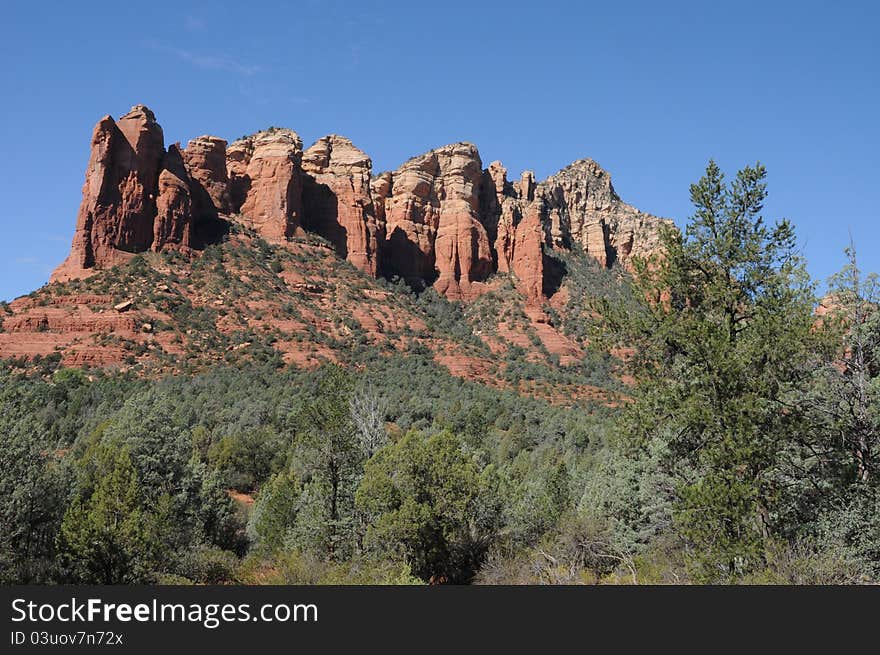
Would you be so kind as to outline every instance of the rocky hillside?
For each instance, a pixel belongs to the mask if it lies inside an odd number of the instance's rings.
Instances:
[[[344,137],[329,134],[306,149],[293,130],[272,128],[230,143],[212,135],[166,146],[161,128],[149,108],[139,105],[117,120],[107,115],[96,124],[70,256],[54,272],[49,285],[0,309],[0,359],[28,362],[50,359],[69,365],[180,371],[195,365],[263,352],[301,366],[347,358],[359,347],[383,350],[426,348],[454,374],[500,384],[529,387],[528,376],[504,373],[525,363],[556,372],[532,377],[567,385],[565,370],[582,366],[589,357],[574,305],[601,272],[657,250],[661,220],[625,204],[614,191],[609,174],[591,159],[577,161],[540,183],[529,170],[510,182],[500,161],[485,166],[474,144],[449,144],[408,160],[395,171],[375,174],[369,156]]]

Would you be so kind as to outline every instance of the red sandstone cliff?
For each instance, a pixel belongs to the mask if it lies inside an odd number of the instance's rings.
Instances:
[[[300,227],[302,210],[302,141],[294,131],[285,129],[271,129],[232,143],[227,152],[228,171],[232,190],[233,209],[239,211],[245,222],[254,228],[267,240],[278,242],[293,236]]]
[[[364,272],[374,276],[378,273],[378,243],[383,236],[376,218],[370,186],[372,165],[370,158],[344,137],[330,135],[320,139],[304,153],[302,162],[303,176],[303,226],[323,236],[333,243],[338,253]]]
[[[124,261],[139,252],[169,248],[189,249],[200,221],[228,210],[225,158],[221,169],[217,163],[217,151],[224,152],[225,141],[211,137],[202,137],[190,143],[190,151],[182,151],[176,144],[165,150],[163,133],[152,111],[139,104],[115,122],[109,114],[100,120],[93,131],[90,157],[70,256],[52,273],[51,281],[63,281],[89,275],[97,269],[107,268]]]
[[[480,219],[480,192],[482,181],[482,166],[476,147],[471,144],[459,143],[436,149],[408,161],[390,176],[387,191],[383,191],[386,242],[383,246],[384,270],[408,280],[433,282],[439,292],[456,299],[465,299],[476,293],[471,284],[485,280],[494,271],[488,234]]]
[[[626,205],[614,191],[609,174],[590,159],[577,161],[537,185],[532,172],[524,172],[518,181],[510,182],[503,164],[494,161],[484,170],[478,149],[470,143],[448,144],[405,162],[399,169],[372,177],[372,160],[346,138],[334,135],[324,137],[303,153],[301,138],[292,130],[272,128],[228,144],[222,139],[206,135],[192,140],[183,151],[176,144],[165,150],[162,130],[149,109],[140,104],[117,121],[105,116],[96,126],[71,253],[51,278],[59,282],[119,263],[135,253],[172,248],[188,252],[218,236],[217,222],[240,221],[274,243],[284,243],[303,229],[316,232],[332,242],[338,254],[369,275],[399,276],[416,285],[430,284],[451,299],[469,300],[481,293],[490,274],[511,274],[518,289],[531,304],[542,305],[547,292],[546,263],[554,249],[579,247],[603,266],[628,263],[632,257],[648,255],[659,247],[659,228],[665,221]]]
[[[153,219],[160,164],[164,155],[164,139],[162,131],[151,111],[139,104],[116,122],[109,115],[101,119],[93,130],[91,150],[73,244],[69,256],[53,274],[52,280],[70,279],[91,268],[111,266],[138,252],[150,249],[153,237]]]

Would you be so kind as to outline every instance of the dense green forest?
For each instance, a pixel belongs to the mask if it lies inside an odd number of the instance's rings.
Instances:
[[[602,276],[569,262],[570,276],[585,275],[587,293],[573,294],[567,329],[589,334],[594,350],[590,363],[564,372],[617,388],[606,351],[624,346],[630,352],[620,364],[634,381],[617,407],[586,401],[557,404],[453,377],[418,348],[404,354],[362,352],[348,366],[326,365],[310,371],[290,367],[269,353],[263,361],[209,367],[191,375],[150,379],[135,374],[51,367],[28,373],[0,369],[0,581],[34,583],[424,584],[429,583],[860,583],[880,580],[880,298],[875,277],[861,273],[853,248],[820,303],[817,284],[807,274],[791,224],[764,222],[765,170],[759,165],[743,169],[729,182],[713,162],[690,191],[695,211],[683,233],[670,229],[663,235],[664,257],[637,262],[632,273]],[[459,329],[454,309],[426,292],[422,299]]]

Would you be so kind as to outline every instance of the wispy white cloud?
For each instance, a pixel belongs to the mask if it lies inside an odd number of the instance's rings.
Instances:
[[[250,77],[261,70],[259,66],[244,64],[226,54],[210,54],[200,53],[151,40],[146,41],[146,46],[155,51],[171,55],[197,68],[208,70],[224,71]]]

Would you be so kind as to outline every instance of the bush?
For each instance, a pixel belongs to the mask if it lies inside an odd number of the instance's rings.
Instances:
[[[239,561],[234,553],[215,547],[204,545],[199,545],[195,549],[184,551],[178,561],[176,568],[176,574],[197,583],[208,584],[215,584],[236,582],[236,572]]]

